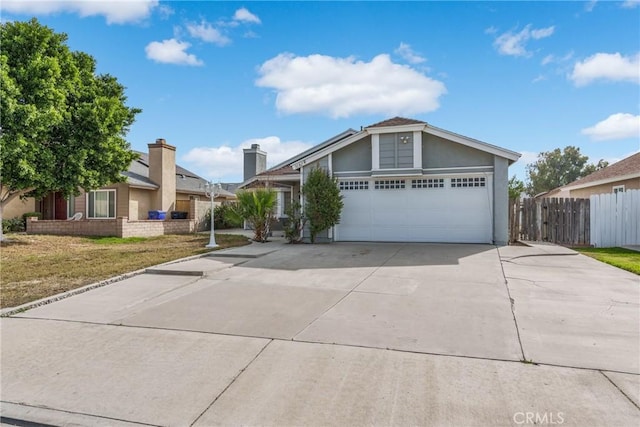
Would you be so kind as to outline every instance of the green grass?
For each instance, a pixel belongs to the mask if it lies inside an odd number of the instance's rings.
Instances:
[[[148,238],[140,237],[130,237],[126,238],[110,237],[87,237],[90,241],[96,244],[109,245],[123,244],[138,243],[148,240]]]
[[[612,248],[575,248],[573,249],[585,255],[611,265],[631,272],[640,275],[640,252],[635,251],[618,247]]]

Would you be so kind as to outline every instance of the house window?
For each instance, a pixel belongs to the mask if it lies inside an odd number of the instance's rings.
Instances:
[[[486,181],[485,177],[470,177],[466,178],[451,178],[451,187],[454,188],[481,187],[486,187]]]
[[[75,214],[76,213],[75,208],[75,196],[72,195],[68,197],[67,202],[67,216],[68,218],[72,218]]]
[[[625,190],[625,186],[623,185],[616,185],[618,186],[613,186],[612,189],[614,194],[615,194],[626,191]]]
[[[87,198],[87,218],[96,218],[100,219],[107,218],[115,218],[116,204],[116,190],[96,190],[88,193]]]
[[[404,133],[381,134],[379,138],[379,165],[381,169],[404,168],[413,168],[413,132],[402,132]]]
[[[339,188],[341,191],[350,190],[368,190],[369,188],[369,182],[365,180],[360,180],[362,181],[340,181],[339,184]]]
[[[417,180],[412,180],[412,188],[416,189],[417,188],[444,188],[444,179],[415,179]]]
[[[375,189],[404,189],[405,187],[405,180],[376,180],[375,183]]]
[[[287,216],[287,213],[291,207],[292,198],[292,194],[291,191],[286,191],[284,192],[283,193],[283,216]]]

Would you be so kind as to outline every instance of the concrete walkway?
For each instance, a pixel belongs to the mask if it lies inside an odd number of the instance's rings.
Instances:
[[[498,248],[485,245],[369,244],[289,245],[277,241],[221,251],[209,256],[154,268],[150,272],[2,319],[1,415],[6,423],[13,419],[55,425],[159,425],[194,426],[229,425],[508,425],[539,424],[635,426],[640,422],[640,283],[637,277],[566,249],[548,245]]]

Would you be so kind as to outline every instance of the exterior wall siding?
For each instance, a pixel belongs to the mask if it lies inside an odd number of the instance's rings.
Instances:
[[[333,172],[366,171],[370,171],[372,166],[371,140],[371,136],[367,136],[367,137],[344,148],[337,151],[332,154],[332,162]]]
[[[381,134],[379,138],[379,149],[380,169],[405,168],[413,168],[413,134],[409,132],[403,132],[405,133]]]
[[[588,198],[593,195],[609,193],[613,193],[613,187],[621,185],[625,185],[625,191],[636,189],[640,189],[640,178],[634,178],[632,179],[624,180],[580,189],[570,190],[568,197],[577,198]],[[554,197],[560,197],[555,195],[554,195]]]
[[[11,219],[17,217],[21,217],[25,213],[30,212],[34,212],[36,209],[36,203],[35,199],[30,197],[23,200],[19,198],[14,199],[3,208],[3,219]]]
[[[493,236],[494,244],[499,245],[506,245],[508,242],[508,216],[509,211],[508,204],[508,160],[494,155],[493,202]]]
[[[423,133],[422,160],[422,165],[423,169],[436,168],[462,167],[483,166],[493,166],[494,162],[493,155],[485,152],[440,138],[429,134]]]

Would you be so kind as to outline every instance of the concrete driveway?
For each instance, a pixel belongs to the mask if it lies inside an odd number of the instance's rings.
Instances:
[[[2,319],[2,421],[23,420],[55,425],[518,425],[545,424],[635,426],[640,422],[640,285],[638,277],[562,248],[548,246],[496,248],[488,245],[382,244],[284,245],[278,241],[217,252],[211,256],[158,267],[147,273]]]

